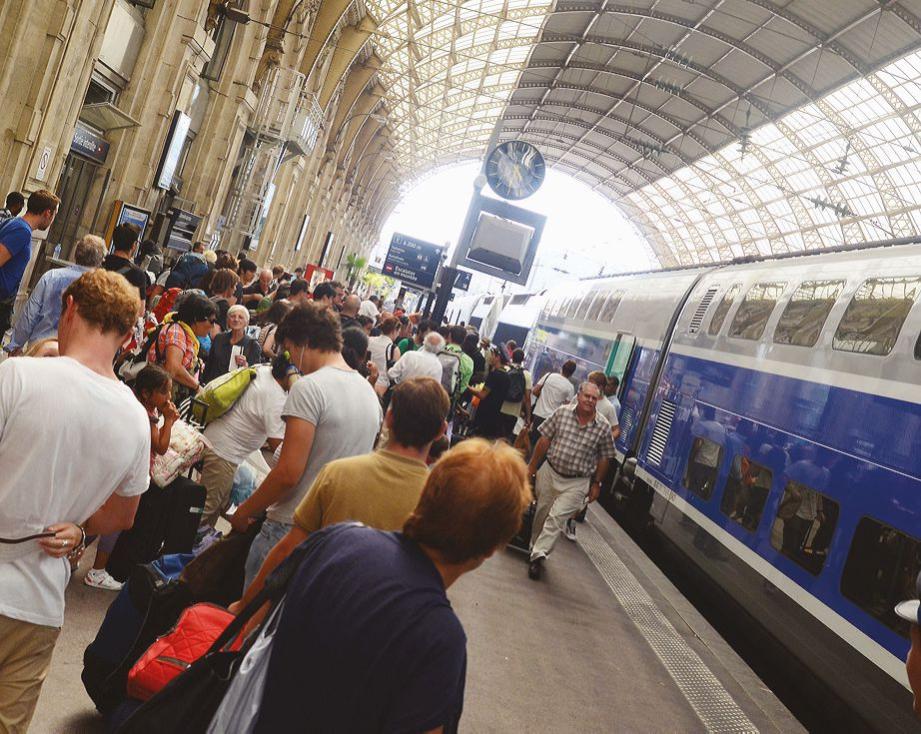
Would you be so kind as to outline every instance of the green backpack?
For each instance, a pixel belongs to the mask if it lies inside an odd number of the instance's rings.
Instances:
[[[194,421],[201,425],[206,425],[228,412],[237,402],[256,377],[257,373],[254,367],[243,367],[220,376],[205,385],[192,401],[191,416]]]

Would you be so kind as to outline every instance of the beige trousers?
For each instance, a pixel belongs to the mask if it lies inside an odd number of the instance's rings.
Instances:
[[[535,485],[537,500],[536,510],[532,530],[530,560],[549,555],[556,541],[563,530],[567,520],[582,509],[584,500],[590,489],[591,477],[566,478],[554,471],[548,462],[544,462],[537,474]]]
[[[238,466],[222,458],[207,448],[203,455],[203,463],[200,482],[206,487],[206,499],[201,524],[214,526],[221,514],[227,507],[232,490],[233,482]]]
[[[59,628],[34,624],[0,615],[0,731],[4,734],[24,734],[28,729],[45,678],[49,669],[55,644],[60,631]]]

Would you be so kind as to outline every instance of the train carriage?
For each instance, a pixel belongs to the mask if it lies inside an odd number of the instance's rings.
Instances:
[[[807,672],[817,699],[847,702],[840,711],[850,730],[916,731],[904,668],[908,628],[891,612],[895,602],[912,595],[914,578],[921,566],[921,450],[921,305],[921,246],[908,245],[588,281],[551,291],[527,346],[535,378],[572,356],[580,365],[579,377],[596,368],[621,377],[622,429],[617,451],[630,476],[619,486],[652,521],[657,532],[693,564],[738,613],[763,631],[789,661],[789,670]]]

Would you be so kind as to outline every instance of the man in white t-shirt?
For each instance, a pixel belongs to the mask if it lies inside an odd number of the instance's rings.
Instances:
[[[575,396],[575,387],[572,382],[572,378],[577,366],[575,361],[569,360],[563,364],[560,373],[546,373],[532,389],[532,395],[537,398],[531,413],[531,444],[535,446],[540,437],[539,428],[542,422],[551,416],[558,408],[571,402]]]
[[[203,434],[210,444],[210,448],[205,450],[201,480],[207,491],[202,524],[213,526],[227,506],[237,470],[247,457],[267,443],[272,452],[280,445],[284,437],[285,425],[281,415],[287,396],[282,385],[286,375],[273,376],[272,365],[260,365],[256,368],[256,376],[239,399],[227,413],[208,424]]]
[[[58,331],[60,358],[10,358],[0,365],[0,537],[9,542],[0,544],[0,731],[23,732],[28,728],[64,617],[64,592],[71,572],[67,556],[80,551],[88,534],[103,535],[131,527],[141,494],[148,488],[150,461],[150,431],[147,413],[129,389],[117,380],[112,367],[115,354],[133,326],[140,305],[137,291],[122,275],[102,270],[87,272],[65,289]]]
[[[389,379],[392,384],[397,384],[415,377],[429,377],[441,382],[443,370],[442,365],[437,355],[445,349],[445,340],[437,331],[431,330],[425,337],[420,349],[403,354],[388,372]]]
[[[335,312],[316,303],[310,303],[292,310],[279,326],[277,339],[291,356],[291,367],[303,375],[291,387],[282,415],[286,422],[284,440],[277,463],[254,493],[229,517],[233,530],[244,531],[262,511],[267,510],[267,518],[251,547],[246,565],[246,586],[256,576],[267,554],[291,530],[295,510],[322,468],[331,461],[370,452],[380,429],[382,413],[378,396],[365,378],[347,365],[341,354],[342,341],[339,320]]]

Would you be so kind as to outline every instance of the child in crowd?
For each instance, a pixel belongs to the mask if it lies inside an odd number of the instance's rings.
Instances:
[[[169,447],[172,427],[180,415],[171,400],[172,380],[169,374],[161,367],[154,365],[148,365],[139,372],[134,385],[135,394],[147,412],[150,419],[151,441],[151,466],[156,455],[164,455]],[[105,570],[111,553],[120,533],[114,533],[100,537],[93,567],[84,578],[84,584],[99,589],[117,591],[123,586]],[[164,422],[160,426],[161,415]]]

